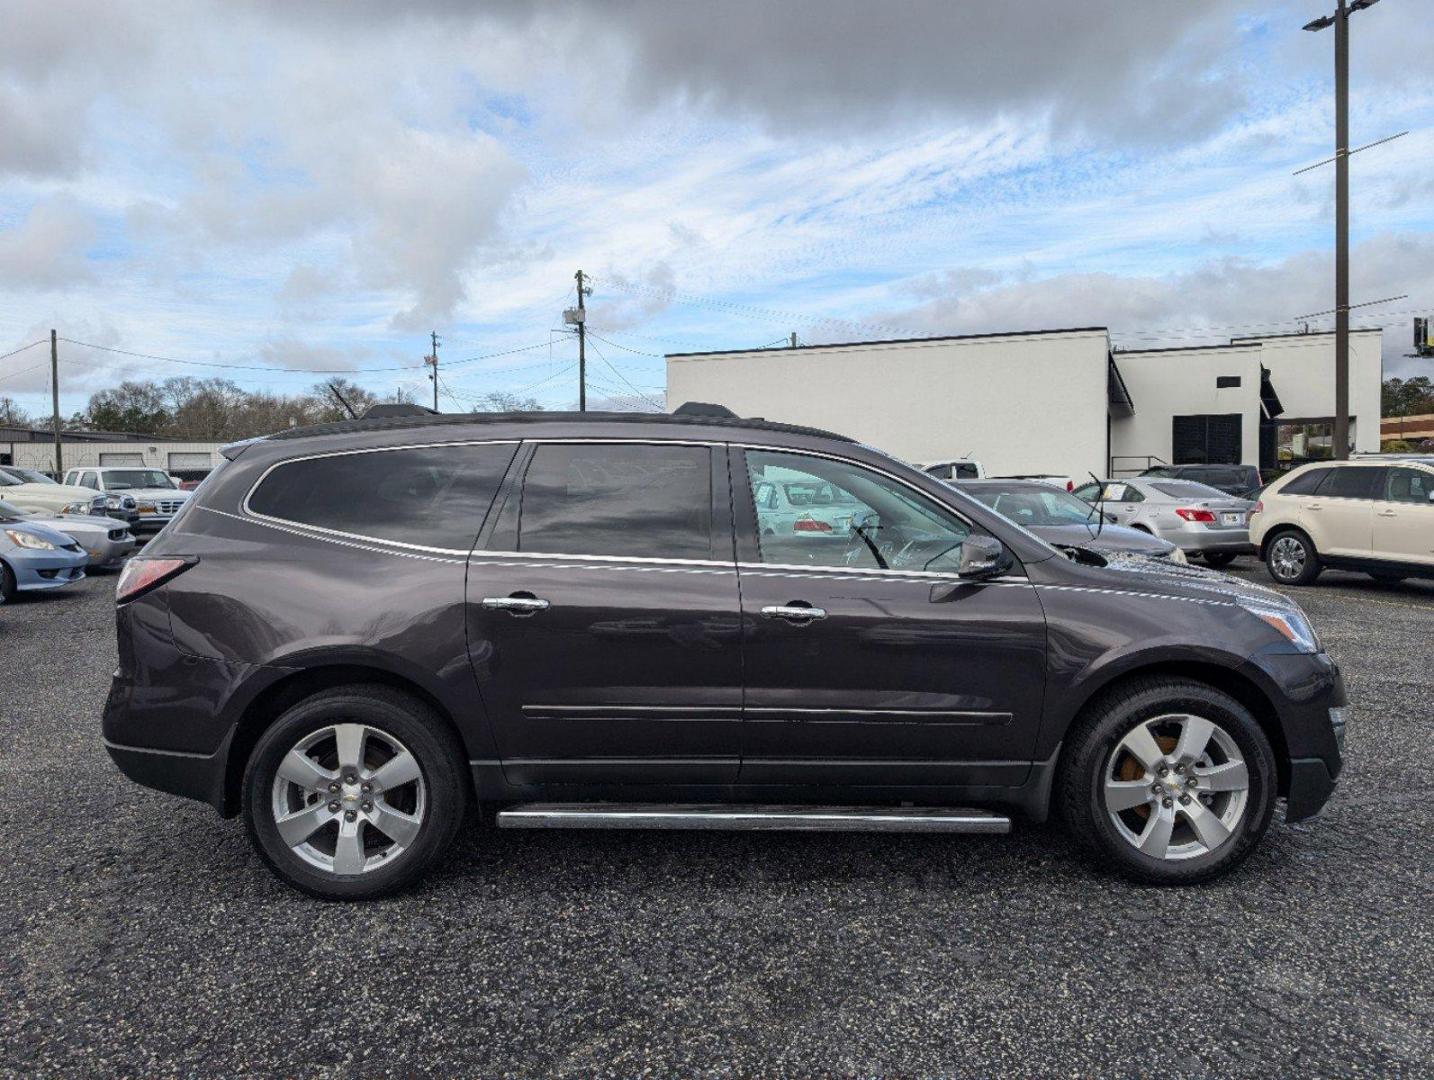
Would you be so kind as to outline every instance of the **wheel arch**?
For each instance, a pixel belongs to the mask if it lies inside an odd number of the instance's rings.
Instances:
[[[1267,527],[1261,539],[1259,551],[1259,558],[1263,561],[1267,559],[1268,549],[1270,545],[1274,540],[1287,533],[1296,533],[1309,545],[1312,552],[1318,554],[1317,548],[1308,531],[1296,523],[1290,522],[1283,522]]]
[[[1070,729],[1107,699],[1132,682],[1161,677],[1185,678],[1206,684],[1229,695],[1249,711],[1268,739],[1274,752],[1279,779],[1278,794],[1287,794],[1290,773],[1288,745],[1278,713],[1271,699],[1256,681],[1243,672],[1212,660],[1183,660],[1161,659],[1124,668],[1093,684],[1083,688],[1079,702],[1071,712],[1061,734],[1063,740]],[[1070,752],[1067,745],[1061,753]]]
[[[354,662],[334,662],[297,669],[265,687],[246,705],[235,723],[226,758],[221,813],[227,817],[235,816],[240,808],[242,779],[249,757],[264,731],[287,710],[304,699],[327,690],[350,685],[380,685],[408,695],[423,703],[448,727],[460,746],[467,746],[462,731],[451,713],[440,700],[420,684],[388,669]]]

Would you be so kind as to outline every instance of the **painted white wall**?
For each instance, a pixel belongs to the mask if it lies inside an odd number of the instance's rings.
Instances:
[[[156,443],[116,442],[62,442],[63,459],[66,470],[76,467],[100,465],[100,454],[140,454],[146,467],[170,470],[169,455],[173,453],[208,453],[211,468],[220,461],[219,449],[229,442],[160,442]],[[45,471],[52,470],[54,465],[54,447],[52,442],[16,442],[0,444],[0,448],[11,452],[13,465]]]
[[[1148,455],[1168,463],[1173,461],[1173,417],[1177,415],[1242,413],[1242,463],[1259,466],[1260,374],[1261,347],[1257,342],[1244,345],[1167,350],[1117,352],[1113,355],[1134,403],[1134,416],[1114,418],[1111,433],[1112,471],[1125,476],[1143,470]],[[1217,376],[1240,376],[1241,386],[1221,389],[1216,386]]]
[[[1328,417],[1334,415],[1334,333],[1321,333],[1262,339],[1259,343],[1261,362],[1271,371],[1271,380],[1285,409],[1279,419]],[[1350,414],[1354,421],[1354,448],[1359,451],[1379,452],[1382,378],[1382,329],[1354,330],[1350,335]]]
[[[689,400],[725,405],[739,415],[814,426],[845,434],[916,464],[970,454],[994,474],[1046,472],[1080,474],[1105,470],[1106,444],[1108,336],[1103,330],[760,350],[752,352],[669,356],[667,360],[668,406],[672,409]]]

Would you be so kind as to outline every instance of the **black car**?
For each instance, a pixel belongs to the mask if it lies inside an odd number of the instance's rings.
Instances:
[[[960,489],[1058,548],[1076,547],[1113,555],[1130,555],[1166,559],[1186,564],[1184,553],[1175,545],[1148,532],[1115,524],[1113,515],[1103,514],[1098,507],[1052,485],[1037,481],[991,479],[959,482]]]
[[[259,854],[282,879],[315,896],[363,899],[411,882],[442,855],[475,802],[495,812],[498,827],[773,828],[1005,833],[1016,815],[1038,823],[1054,813],[1097,858],[1141,882],[1190,883],[1230,870],[1261,839],[1280,795],[1290,822],[1316,814],[1339,776],[1346,699],[1340,675],[1296,605],[1262,587],[1151,560],[1072,559],[952,487],[859,443],[821,431],[714,414],[552,414],[390,416],[299,429],[226,448],[222,465],[125,573],[117,589],[119,665],[103,716],[104,745],[127,776],[242,817]],[[765,531],[751,492],[761,481],[806,478],[850,495],[851,511],[828,531]]]
[[[1144,470],[1140,475],[1194,481],[1232,495],[1252,498],[1251,492],[1258,492],[1263,482],[1258,468],[1253,465],[1223,464],[1155,465]]]

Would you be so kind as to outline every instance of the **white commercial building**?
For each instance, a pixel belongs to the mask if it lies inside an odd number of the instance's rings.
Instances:
[[[164,441],[147,436],[105,439],[88,437],[91,433],[66,432],[62,432],[61,444],[63,463],[66,469],[84,466],[118,466],[158,468],[183,479],[200,479],[220,462],[219,449],[228,443]],[[48,473],[55,470],[55,451],[52,435],[41,429],[0,429],[0,464],[7,464]]]
[[[1237,338],[1226,344],[1162,350],[1113,351],[1105,327],[667,355],[668,405],[698,400],[724,405],[740,415],[811,425],[841,432],[915,463],[970,455],[994,475],[1043,473],[1117,475],[1137,472],[1151,464],[1213,462],[1283,468],[1329,453],[1334,408],[1333,333]],[[1356,450],[1378,451],[1381,380],[1381,332],[1376,329],[1351,333],[1350,434]]]

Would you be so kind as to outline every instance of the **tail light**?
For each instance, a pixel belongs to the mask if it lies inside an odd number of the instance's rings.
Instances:
[[[795,532],[824,533],[830,533],[834,530],[829,523],[809,517],[796,519],[793,526]]]
[[[1214,523],[1216,519],[1215,514],[1210,510],[1194,508],[1181,508],[1174,511],[1176,515],[1187,522]]]
[[[130,601],[170,580],[196,563],[196,558],[131,558],[123,568],[116,587],[116,603],[121,604]]]
[[[1075,486],[1073,480],[1068,480],[1065,486],[1067,492],[1073,492]]]

